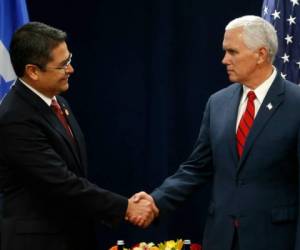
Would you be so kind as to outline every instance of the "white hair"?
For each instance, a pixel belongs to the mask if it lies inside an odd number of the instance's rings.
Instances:
[[[278,48],[278,43],[277,34],[273,26],[269,22],[258,16],[250,15],[246,15],[248,16],[243,16],[235,19],[228,23],[224,30],[228,30],[236,28],[243,28],[242,37],[245,44],[249,49],[254,50],[261,47],[266,47],[268,50],[268,55],[271,62],[273,62]]]

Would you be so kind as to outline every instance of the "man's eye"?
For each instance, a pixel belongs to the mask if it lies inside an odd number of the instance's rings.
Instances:
[[[232,55],[238,54],[237,53],[237,51],[235,50],[229,50],[228,53]]]

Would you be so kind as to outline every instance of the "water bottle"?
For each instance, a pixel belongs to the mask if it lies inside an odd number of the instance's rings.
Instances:
[[[190,250],[191,240],[187,239],[185,241],[184,239],[183,246],[183,250]]]
[[[117,249],[119,250],[123,250],[124,248],[124,244],[125,246],[124,241],[125,240],[118,240],[117,243]]]

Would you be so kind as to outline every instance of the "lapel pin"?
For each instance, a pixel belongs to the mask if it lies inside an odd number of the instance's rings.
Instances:
[[[66,109],[64,110],[66,115],[69,116],[69,111]]]
[[[271,103],[270,102],[268,105],[267,103],[267,107],[270,111],[273,107]]]

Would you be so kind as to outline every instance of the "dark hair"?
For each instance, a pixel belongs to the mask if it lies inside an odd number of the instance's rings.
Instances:
[[[52,27],[43,23],[37,22],[30,22],[19,28],[14,34],[10,46],[10,55],[12,64],[17,76],[20,77],[24,75],[25,66],[28,64],[33,64],[37,65],[42,68],[45,67],[48,62],[51,61],[51,53],[53,49],[66,40],[67,34],[63,31]]]

